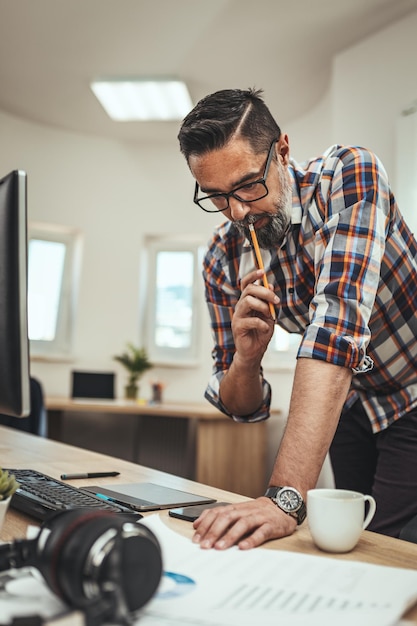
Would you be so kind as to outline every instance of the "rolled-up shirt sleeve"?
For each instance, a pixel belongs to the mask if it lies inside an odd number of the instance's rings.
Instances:
[[[316,200],[319,208],[325,216],[321,225],[315,231],[312,245],[316,280],[314,294],[309,306],[309,323],[305,330],[297,356],[322,360],[351,369],[355,373],[366,372],[372,368],[372,361],[366,353],[370,338],[369,322],[374,305],[380,279],[381,263],[384,254],[386,237],[390,224],[390,196],[387,176],[381,164],[374,155],[366,151],[350,151],[338,155],[337,163],[334,158],[328,168],[331,173],[326,180],[326,168],[324,168],[323,177]]]

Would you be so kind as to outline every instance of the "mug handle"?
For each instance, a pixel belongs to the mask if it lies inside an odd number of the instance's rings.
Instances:
[[[364,501],[369,503],[369,509],[362,526],[363,529],[366,529],[369,524],[374,516],[374,515],[376,511],[376,502],[374,498],[372,496],[368,495],[364,495]]]

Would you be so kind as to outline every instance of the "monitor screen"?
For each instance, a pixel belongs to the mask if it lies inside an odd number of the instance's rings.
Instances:
[[[114,388],[115,384],[115,374],[111,372],[90,372],[72,371],[72,385],[71,394],[72,398],[84,398],[107,399],[115,399],[115,392]]]
[[[0,180],[0,413],[20,417],[28,416],[30,409],[29,356],[27,310],[27,173],[15,170]]]

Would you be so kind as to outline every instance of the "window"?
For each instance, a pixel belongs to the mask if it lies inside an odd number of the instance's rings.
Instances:
[[[274,334],[266,352],[264,362],[268,369],[293,369],[296,364],[296,357],[301,340],[301,335],[294,333],[289,333],[281,327],[275,324]]]
[[[31,357],[70,356],[72,346],[74,319],[75,297],[77,284],[80,247],[80,238],[78,232],[66,228],[40,224],[29,224],[28,231],[28,326]]]
[[[300,344],[301,336],[295,333],[290,333],[285,330],[276,324],[274,334],[271,347],[272,351],[277,352],[287,352],[296,353]]]
[[[156,364],[184,366],[195,364],[199,356],[200,339],[210,328],[206,304],[204,298],[204,290],[202,276],[202,260],[205,248],[201,241],[157,236],[148,238],[145,244],[145,253],[140,291],[145,332],[145,344],[151,360]],[[273,337],[265,355],[264,364],[270,369],[294,369],[296,362],[296,356],[301,339],[300,335],[287,332],[276,324]],[[207,353],[202,358],[207,359]]]
[[[199,328],[198,323],[198,312],[202,306],[203,292],[201,274],[201,262],[202,248],[198,242],[179,241],[171,238],[149,238],[146,245],[148,265],[147,279],[142,284],[142,302],[146,303],[145,319],[146,333],[146,346],[152,361],[164,364],[189,364],[196,361],[198,352],[197,340]]]

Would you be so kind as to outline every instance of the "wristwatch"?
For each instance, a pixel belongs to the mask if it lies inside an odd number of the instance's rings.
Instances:
[[[269,498],[283,511],[296,519],[298,526],[305,520],[307,514],[306,510],[306,506],[302,497],[298,490],[292,487],[286,486],[270,486],[264,495]]]

